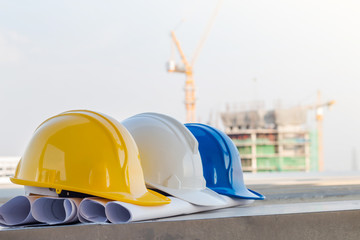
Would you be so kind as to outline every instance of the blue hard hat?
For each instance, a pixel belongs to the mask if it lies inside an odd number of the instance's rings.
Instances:
[[[229,137],[221,131],[208,125],[196,123],[190,123],[185,125],[195,137],[199,144],[199,151],[201,156],[203,167],[203,174],[205,178],[207,187],[218,193],[229,196],[247,199],[256,199],[261,200],[266,198],[264,196],[254,191],[247,189],[244,183],[240,156],[237,148]]]

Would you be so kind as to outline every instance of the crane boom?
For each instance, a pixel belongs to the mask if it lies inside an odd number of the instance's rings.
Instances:
[[[171,31],[171,37],[180,55],[182,63],[183,63],[184,67],[176,65],[174,60],[172,59],[169,61],[168,72],[172,72],[185,73],[186,77],[185,86],[185,96],[186,118],[186,122],[196,122],[196,101],[195,88],[195,84],[193,76],[193,66],[204,43],[209,33],[214,21],[223,0],[219,0],[216,8],[208,24],[196,50],[193,57],[191,64],[187,59],[180,45],[180,43],[176,36],[174,31]]]
[[[185,65],[185,69],[191,68],[191,67],[182,49],[180,45],[180,43],[177,38],[174,31],[171,31],[171,35],[172,39],[175,44],[176,48],[177,46],[177,50],[178,50],[181,57],[181,59],[184,65]]]
[[[193,55],[191,64],[193,67],[195,63],[203,46],[205,42],[215,21],[215,19],[223,2],[223,0],[219,0],[215,9],[210,20],[209,21],[206,27],[202,37]]]

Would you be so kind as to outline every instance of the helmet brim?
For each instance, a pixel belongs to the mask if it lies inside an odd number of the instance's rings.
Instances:
[[[237,189],[219,188],[212,188],[212,190],[220,194],[232,197],[246,199],[260,200],[264,200],[266,197],[263,195],[257,192],[246,188],[242,189]]]
[[[205,206],[222,206],[227,204],[227,200],[225,199],[219,194],[208,188],[196,190],[192,189],[175,189],[166,187],[156,184],[146,182],[148,188],[158,189],[159,190],[166,193],[178,198],[196,205]]]

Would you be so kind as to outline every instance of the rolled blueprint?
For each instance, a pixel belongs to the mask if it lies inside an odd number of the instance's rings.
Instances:
[[[27,225],[31,224],[38,223],[34,218],[31,213],[32,205],[35,200],[39,198],[39,196],[16,196],[0,206],[0,224],[4,226],[8,226]]]
[[[180,215],[206,211],[237,206],[243,206],[251,204],[255,200],[242,199],[236,198],[232,198],[222,195],[227,202],[227,204],[222,206],[201,206],[192,204],[183,200],[177,198],[171,197],[171,201],[169,204],[158,206],[143,206],[127,203],[116,201],[112,201],[107,203],[105,207],[105,212],[108,220],[113,223],[123,223],[153,219],[161,218]]]
[[[92,222],[103,223],[108,222],[108,220],[105,213],[105,204],[112,200],[110,200],[96,197],[91,197],[93,198],[86,198],[82,200],[79,206],[79,218],[80,222]]]
[[[33,202],[32,208],[32,215],[37,221],[51,225],[58,224],[65,224],[78,222],[78,207],[82,199],[78,198],[68,198],[46,197],[42,197]]]
[[[143,206],[127,203],[94,197],[82,199],[78,198],[66,198],[35,196],[17,196],[1,206],[0,207],[0,224],[6,226],[13,226],[33,224],[39,222],[51,225],[58,224],[64,224],[75,223],[79,221],[84,222],[92,222],[103,223],[107,222],[118,223],[123,223],[153,219],[161,218],[194,213],[236,206],[242,206],[250,204],[255,200],[240,199],[223,196],[228,204],[221,206],[203,206],[195,205],[175,197],[171,197],[171,203],[159,206]]]

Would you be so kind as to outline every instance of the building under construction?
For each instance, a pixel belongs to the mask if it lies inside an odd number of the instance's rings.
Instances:
[[[233,140],[241,155],[242,167],[244,171],[252,172],[263,171],[304,171],[317,170],[317,139],[315,134],[309,130],[306,124],[307,116],[307,107],[294,107],[287,109],[264,110],[260,109],[245,111],[228,111],[221,114],[221,118],[225,127],[225,131]]]

